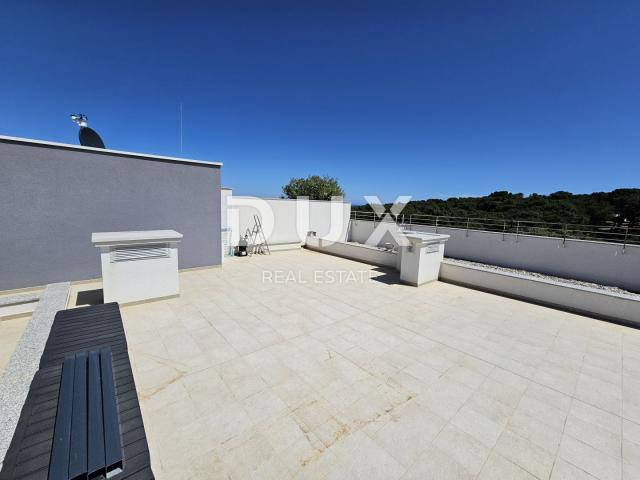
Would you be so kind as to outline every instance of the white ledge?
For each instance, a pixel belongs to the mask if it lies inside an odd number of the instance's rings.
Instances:
[[[440,243],[445,243],[450,237],[450,235],[442,234],[436,234],[414,231],[408,230],[404,230],[399,233],[415,243],[429,244]]]
[[[594,318],[599,318],[637,327],[640,326],[640,300],[632,296],[627,296],[579,285],[575,285],[541,278],[491,269],[451,262],[444,260],[441,265],[440,278],[443,281],[537,304],[567,311]]]
[[[156,230],[154,231],[133,231],[111,232],[100,232],[92,233],[91,242],[97,247],[102,247],[120,245],[135,245],[152,243],[179,242],[183,237],[183,235],[173,230]]]
[[[98,148],[40,140],[0,135],[0,142],[23,143],[38,146],[52,147],[80,151],[85,151],[91,153],[103,153],[136,157],[145,159],[166,161],[200,165],[205,166],[210,166],[219,167],[223,165],[222,162],[213,162],[175,157],[150,154],[134,152]]]

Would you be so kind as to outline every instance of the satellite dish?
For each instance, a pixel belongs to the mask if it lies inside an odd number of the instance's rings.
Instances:
[[[105,145],[98,133],[94,130],[88,127],[87,118],[84,114],[80,113],[71,115],[71,120],[75,122],[80,128],[79,133],[79,140],[81,145],[95,148],[99,148],[104,149]]]
[[[91,147],[105,149],[105,146],[101,138],[96,131],[88,127],[81,127],[79,133],[79,140],[81,145]]]

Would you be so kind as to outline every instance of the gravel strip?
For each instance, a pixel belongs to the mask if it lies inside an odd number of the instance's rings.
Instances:
[[[577,280],[553,276],[529,271],[486,264],[470,261],[446,257],[445,260],[451,263],[463,265],[473,266],[498,272],[510,273],[552,281],[558,283],[565,284],[569,286],[582,286],[602,291],[608,293],[625,296],[636,299],[640,299],[640,294],[627,291],[613,286],[609,286]]]
[[[40,359],[54,319],[56,312],[65,309],[71,283],[65,282],[48,285],[41,296],[40,300],[15,349],[0,381],[0,467],[11,441],[34,375],[38,369]]]

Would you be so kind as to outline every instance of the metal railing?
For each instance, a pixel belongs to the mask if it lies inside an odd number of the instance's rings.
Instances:
[[[506,219],[496,219],[472,217],[441,216],[421,214],[401,214],[397,216],[386,214],[382,219],[376,216],[374,212],[353,210],[350,219],[377,222],[384,221],[407,225],[418,225],[431,226],[437,228],[454,228],[468,231],[485,231],[501,233],[504,241],[506,235],[524,235],[554,237],[562,239],[563,243],[568,239],[587,240],[622,244],[623,250],[628,245],[640,245],[640,227],[625,225],[620,226],[612,225],[592,225]]]

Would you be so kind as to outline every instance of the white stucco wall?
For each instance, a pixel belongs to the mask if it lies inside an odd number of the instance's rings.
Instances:
[[[283,245],[301,245],[304,241],[308,231],[315,231],[319,237],[340,241],[345,241],[347,236],[351,206],[350,202],[316,201],[309,201],[305,203],[298,203],[294,200],[286,199],[269,199],[236,195],[229,197],[228,206],[228,217],[233,230],[233,240],[236,244],[240,236],[245,234],[247,229],[251,230],[255,224],[254,215],[259,215],[269,244],[274,246]]]
[[[399,255],[395,252],[385,251],[371,246],[354,244],[342,242],[330,242],[318,237],[307,237],[305,246],[309,249],[345,258],[361,261],[365,263],[396,268],[398,265],[398,259]]]
[[[623,254],[622,245],[609,243],[567,239],[563,246],[562,239],[555,238],[508,234],[503,237],[501,233],[438,227],[437,233],[448,234],[450,238],[446,245],[445,256],[501,266],[520,269],[568,278],[615,286],[633,291],[640,291],[640,246],[627,245]],[[351,221],[349,241],[365,243],[373,231],[373,222],[358,220]],[[411,225],[411,230],[435,233],[437,228],[430,226]],[[392,242],[392,238],[388,236],[383,240]]]
[[[366,244],[374,244],[368,240],[374,230],[374,222],[359,220],[350,220],[348,241],[351,241]],[[382,242],[376,242],[375,246],[379,246],[387,242],[397,245],[397,243],[390,234],[386,233],[382,238]],[[395,228],[394,224],[390,222],[389,227],[391,228]],[[380,224],[375,221],[376,228]]]
[[[230,227],[228,215],[228,203],[229,199],[232,195],[232,189],[225,187],[221,187],[220,192],[221,190],[221,228],[224,229]]]

